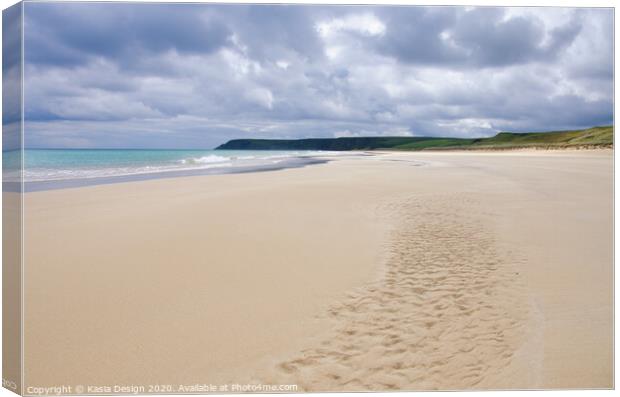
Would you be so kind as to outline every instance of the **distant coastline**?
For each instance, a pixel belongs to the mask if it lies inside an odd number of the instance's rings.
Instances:
[[[408,151],[431,150],[491,150],[534,149],[574,149],[609,148],[613,147],[613,126],[598,126],[587,129],[578,130],[520,133],[501,132],[493,137],[485,138],[416,137],[352,137],[297,139],[293,140],[275,139],[233,139],[219,146],[215,150],[313,150],[336,151],[369,150],[391,150]]]

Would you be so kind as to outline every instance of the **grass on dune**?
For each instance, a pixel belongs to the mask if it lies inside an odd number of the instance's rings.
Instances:
[[[605,126],[603,127],[595,127],[584,130],[543,132],[525,133],[514,133],[502,132],[493,137],[475,140],[472,145],[481,146],[492,146],[496,147],[509,146],[522,146],[539,145],[562,146],[587,145],[611,145],[613,142],[613,126]]]
[[[613,126],[602,126],[582,130],[518,133],[502,132],[490,138],[466,139],[459,139],[449,138],[416,142],[406,144],[397,146],[394,148],[403,150],[446,149],[451,148],[460,149],[495,149],[529,147],[561,147],[594,146],[609,146],[613,145]]]

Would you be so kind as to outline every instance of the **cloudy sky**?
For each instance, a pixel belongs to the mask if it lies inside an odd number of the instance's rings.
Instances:
[[[585,127],[612,123],[613,107],[613,12],[609,9],[420,7],[212,5],[180,4],[83,4],[25,3],[25,79],[26,147],[89,147],[210,148],[235,137],[288,138],[376,135],[451,136],[465,137],[493,135],[499,131],[534,131]]]

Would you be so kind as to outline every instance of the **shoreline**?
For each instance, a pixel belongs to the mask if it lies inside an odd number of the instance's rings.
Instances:
[[[183,177],[232,174],[277,171],[292,168],[298,168],[327,163],[331,161],[353,156],[365,155],[370,156],[386,154],[410,154],[433,153],[464,154],[501,153],[505,154],[514,153],[539,153],[543,152],[552,153],[572,152],[576,151],[583,152],[613,152],[613,146],[609,147],[594,146],[596,147],[565,147],[541,148],[533,147],[511,148],[434,149],[413,151],[401,150],[388,150],[384,149],[372,150],[340,151],[337,156],[316,155],[291,158],[275,164],[264,164],[248,166],[242,166],[215,168],[206,168],[190,170],[167,171],[100,177],[38,181],[27,181],[23,183],[24,193],[62,189],[70,189],[91,186]],[[17,182],[3,182],[3,192],[19,192],[21,184]]]
[[[470,153],[403,152],[343,158],[311,167],[285,169],[273,172],[164,179],[34,192],[25,195],[26,223],[27,292],[26,381],[41,385],[61,381],[68,384],[145,383],[166,379],[166,383],[219,382],[297,383],[304,390],[317,391],[582,388],[612,386],[612,230],[613,158],[610,151],[566,151],[559,152]],[[49,299],[40,285],[56,285],[54,301]],[[69,313],[76,323],[53,322],[62,313]],[[93,345],[93,334],[105,342]]]
[[[320,158],[301,157],[290,159],[273,164],[266,164],[247,166],[240,166],[216,168],[200,168],[192,170],[165,171],[112,176],[106,177],[100,177],[38,181],[30,181],[24,182],[24,193],[32,192],[62,189],[77,188],[81,187],[122,183],[172,178],[198,176],[233,174],[275,171],[292,168],[299,168],[313,165],[326,163],[330,159]],[[4,183],[4,191],[18,191],[19,187],[18,182],[10,183]]]

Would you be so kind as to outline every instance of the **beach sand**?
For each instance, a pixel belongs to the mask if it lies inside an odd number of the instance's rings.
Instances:
[[[174,393],[179,385],[239,383],[295,384],[304,391],[536,388],[612,388],[613,160],[612,150],[593,151],[523,151],[492,153],[377,153],[373,155],[348,155],[326,164],[270,172],[174,178],[30,193],[25,195],[25,386],[76,385],[170,385]]]

